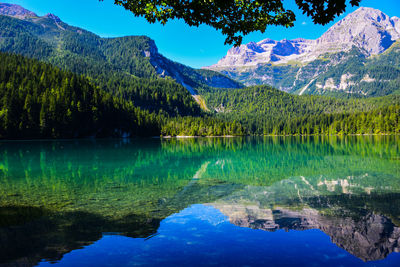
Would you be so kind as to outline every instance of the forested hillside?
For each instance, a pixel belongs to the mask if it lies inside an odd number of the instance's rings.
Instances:
[[[91,136],[120,136],[124,134],[143,135],[158,135],[159,124],[162,120],[163,116],[152,113],[134,106],[132,102],[115,96],[96,87],[84,78],[68,72],[62,71],[47,64],[19,56],[0,53],[0,138],[65,138]]]
[[[106,77],[113,73],[117,73],[141,78],[156,79],[160,77],[171,77],[177,84],[188,85],[189,90],[207,86],[240,88],[240,84],[217,72],[197,70],[172,61],[159,54],[154,41],[145,36],[130,36],[115,38],[102,38],[86,30],[68,25],[52,14],[41,17],[26,17],[22,19],[8,16],[0,16],[0,51],[21,54],[25,56],[49,62],[58,67],[95,78],[99,76]]]
[[[204,94],[208,107],[216,111],[218,117],[234,121],[240,122],[250,134],[364,134],[387,133],[400,133],[400,96],[388,96],[384,97],[359,99],[355,98],[343,99],[321,96],[298,96],[286,93],[267,86],[257,86],[234,90],[218,90]]]
[[[129,100],[130,97],[124,97],[129,91],[109,93],[95,85],[85,77],[61,70],[48,64],[31,59],[24,58],[23,56],[0,53],[0,138],[67,138],[90,137],[152,136],[161,134],[161,128],[172,121],[177,124],[173,126],[176,133],[183,132],[185,125],[178,122],[182,121],[202,125],[192,134],[197,135],[211,135],[215,134],[213,126],[220,130],[219,134],[236,134],[242,132],[234,132],[237,128],[231,128],[229,124],[217,118],[209,119],[201,112],[202,117],[181,117],[172,108],[176,109],[189,107],[179,105],[180,100],[171,98],[170,102],[156,103],[159,109],[152,111],[138,107],[135,100]],[[144,97],[141,104],[150,103],[151,99],[145,99],[146,96],[153,96],[157,100],[157,92],[168,93],[168,88],[160,86],[154,90],[153,95],[144,93]],[[137,93],[132,89],[132,96],[140,96],[140,89]],[[135,88],[143,88],[139,79]],[[152,88],[156,85],[149,82],[148,88]],[[198,108],[195,102],[193,108]],[[170,98],[166,93],[166,99]]]
[[[19,69],[14,74],[22,78],[11,81],[12,86],[4,89],[4,95],[10,95],[14,88],[24,87],[24,92],[15,104],[19,109],[9,109],[5,103],[3,111],[4,125],[3,138],[51,137],[53,138],[86,136],[90,135],[101,136],[121,136],[125,130],[128,136],[144,135],[160,135],[162,127],[164,134],[181,135],[186,134],[188,124],[197,126],[189,132],[193,135],[228,135],[241,134],[245,132],[237,122],[233,128],[230,122],[226,122],[205,113],[197,102],[201,97],[193,98],[192,94],[197,94],[197,89],[210,90],[211,86],[240,88],[240,84],[216,72],[205,70],[196,70],[170,60],[159,54],[154,41],[145,36],[131,36],[116,38],[102,38],[86,30],[68,25],[52,14],[40,17],[33,13],[25,10],[27,15],[22,17],[0,16],[0,51],[17,54],[47,62],[68,72],[63,72],[57,69],[57,74],[50,76],[51,83],[44,84],[38,80],[27,78],[43,75],[48,76],[47,71],[27,75]],[[113,105],[120,114],[99,116],[92,113],[84,113],[92,119],[100,116],[106,124],[102,130],[85,131],[81,129],[77,132],[73,127],[66,132],[60,128],[65,120],[62,114],[66,109],[75,110],[71,105],[76,105],[77,101],[70,101],[66,98],[64,103],[52,101],[52,109],[48,110],[45,102],[49,100],[46,92],[52,88],[57,91],[62,89],[69,92],[75,88],[63,88],[59,82],[66,73],[82,80],[83,88],[90,87],[87,91],[94,90],[116,102],[122,102],[121,106]],[[26,126],[24,121],[19,122],[23,109],[25,99],[32,89],[24,84],[39,88],[46,97],[42,104],[42,99],[34,98],[37,102],[32,115],[34,127]],[[145,119],[129,119],[122,116],[125,111],[125,106],[144,114]],[[55,125],[41,123],[34,110],[39,108],[53,120]],[[107,125],[109,120],[113,123],[113,116],[124,122],[124,131],[118,130],[119,124]],[[20,64],[29,66],[43,63],[18,58]],[[93,109],[100,109],[101,101],[93,103],[86,99]],[[79,124],[81,120],[80,115],[66,120]],[[5,74],[3,84],[11,83]],[[12,66],[6,64],[7,71],[12,71]],[[54,110],[59,115],[51,114]]]
[[[334,92],[342,92],[347,95],[350,94],[369,97],[382,96],[393,94],[399,94],[400,82],[400,40],[391,46],[388,50],[381,54],[367,58],[359,49],[354,49],[346,53],[339,53],[342,55],[326,55],[330,60],[334,60],[335,64],[329,67],[325,72],[318,76],[315,80],[311,82],[308,88],[304,93],[322,95],[328,95]]]
[[[359,134],[400,133],[400,96],[390,96],[378,98],[358,99],[342,99],[320,96],[298,96],[285,93],[267,86],[252,87],[241,89],[222,89],[204,94],[208,107],[218,111],[213,114],[199,111],[196,116],[190,116],[191,110],[187,110],[189,116],[181,116],[178,110],[189,106],[179,106],[180,101],[160,102],[153,106],[146,105],[146,97],[139,101],[141,84],[139,79],[136,84],[138,91],[132,89],[131,94],[126,90],[107,92],[84,77],[57,68],[45,63],[15,55],[0,53],[0,128],[0,138],[58,138],[124,136],[184,135],[193,136],[202,136],[284,134]],[[165,92],[164,86],[154,90],[155,99],[158,91]],[[143,96],[149,96],[148,92],[144,92]],[[148,88],[152,88],[153,84],[149,83]]]

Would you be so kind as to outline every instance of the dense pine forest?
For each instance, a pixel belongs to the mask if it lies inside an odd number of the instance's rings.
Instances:
[[[63,71],[48,64],[42,63],[19,56],[4,54],[0,54],[0,97],[1,101],[0,112],[0,135],[4,138],[51,138],[79,137],[95,135],[99,136],[116,136],[124,132],[138,134],[149,135],[158,133],[158,124],[163,117],[134,106],[132,102],[128,101],[104,91],[94,86],[86,79],[69,72]]]
[[[237,127],[230,127],[230,124],[218,118],[207,118],[189,95],[193,111],[185,103],[185,98],[179,95],[171,95],[171,101],[156,103],[158,108],[156,109],[153,102],[157,97],[157,92],[164,89],[165,99],[169,100],[168,87],[157,87],[157,82],[142,85],[137,84],[138,91],[127,97],[118,92],[108,92],[93,84],[89,79],[35,60],[26,58],[22,56],[0,53],[0,138],[68,138],[87,137],[156,136],[161,134],[161,128],[174,122],[174,128],[177,133],[184,132],[180,127],[184,127],[189,120],[205,128],[192,131],[193,135],[212,135],[213,131],[207,130],[216,128],[224,135],[236,134]],[[189,109],[182,113],[199,112],[198,117],[177,115],[179,109]],[[154,91],[146,91],[140,96],[140,89],[147,88],[154,88]],[[136,98],[140,106],[147,107],[143,108],[136,105]]]
[[[299,96],[288,94],[267,86],[260,86],[241,89],[216,89],[203,94],[206,103],[213,112],[202,111],[185,89],[180,87],[171,79],[126,79],[116,76],[102,83],[100,79],[96,81],[23,56],[0,53],[0,80],[0,138],[59,138],[129,136],[175,136],[179,135],[196,136],[251,135],[280,135],[321,134],[325,135],[340,134],[387,134],[400,133],[400,96],[394,95],[376,98],[352,98],[344,99],[320,96]]]
[[[241,123],[248,134],[265,135],[333,134],[369,134],[400,133],[400,96],[394,95],[371,98],[338,98],[312,95],[300,96],[289,94],[267,86],[256,86],[242,89],[230,90],[219,89],[212,92],[205,93],[204,97],[210,109],[218,111],[217,117]]]

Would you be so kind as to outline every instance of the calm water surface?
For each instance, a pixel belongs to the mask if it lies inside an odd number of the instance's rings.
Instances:
[[[223,138],[172,140],[145,139],[138,140],[24,141],[0,142],[0,266],[134,266],[138,265],[159,266],[203,265],[262,266],[400,266],[400,171],[400,137],[269,138]]]

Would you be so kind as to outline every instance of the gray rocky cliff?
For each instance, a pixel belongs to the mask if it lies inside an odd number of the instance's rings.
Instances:
[[[193,95],[198,95],[195,88],[202,85],[202,84],[207,86],[221,88],[238,88],[242,86],[240,84],[223,75],[216,72],[211,75],[203,75],[204,70],[197,70],[184,65],[173,61],[165,57],[158,52],[158,48],[152,39],[149,44],[149,49],[143,52],[144,56],[149,58],[151,63],[160,77],[165,77],[169,76],[185,87]]]
[[[287,63],[293,61],[298,61],[304,63],[314,60],[326,53],[331,53],[344,51],[348,51],[354,47],[360,48],[367,56],[374,55],[381,53],[391,46],[394,42],[400,38],[400,19],[396,17],[391,18],[379,10],[371,8],[361,7],[335,24],[330,28],[319,38],[315,40],[300,39],[275,41],[270,39],[266,39],[256,43],[252,42],[230,49],[225,57],[221,59],[218,63],[208,68],[218,70],[225,68],[241,67],[246,66],[255,66],[259,64],[272,63]]]
[[[299,230],[318,229],[330,236],[332,242],[364,261],[371,261],[383,259],[393,252],[400,252],[400,228],[392,223],[392,221],[384,216],[372,213],[368,213],[355,219],[351,217],[329,216],[321,215],[320,212],[312,208],[305,208],[299,211],[295,211],[287,208],[279,207],[272,209],[261,208],[256,205],[232,205],[219,203],[212,205],[224,214],[228,216],[231,223],[241,227],[270,231],[285,230]]]

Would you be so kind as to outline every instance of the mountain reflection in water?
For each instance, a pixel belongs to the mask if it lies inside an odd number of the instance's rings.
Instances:
[[[199,217],[218,217],[240,228],[228,229],[234,233],[245,227],[273,232],[280,230],[288,231],[317,229],[328,235],[333,243],[365,262],[384,259],[393,252],[399,252],[400,232],[400,184],[399,139],[395,137],[374,137],[316,138],[222,138],[179,140],[126,140],[34,142],[0,142],[0,264],[15,265],[35,265],[41,262],[62,262],[63,257],[76,249],[85,248],[109,235],[124,236],[136,239],[159,238],[160,226],[196,204],[204,204]],[[196,240],[204,242],[212,239],[203,228],[196,226]],[[217,247],[213,254],[222,256],[227,251]],[[164,254],[164,263],[172,263],[174,259]],[[246,260],[246,254],[233,256]],[[274,258],[280,255],[264,255]],[[192,226],[183,223],[183,228]],[[252,264],[260,263],[253,259]]]

